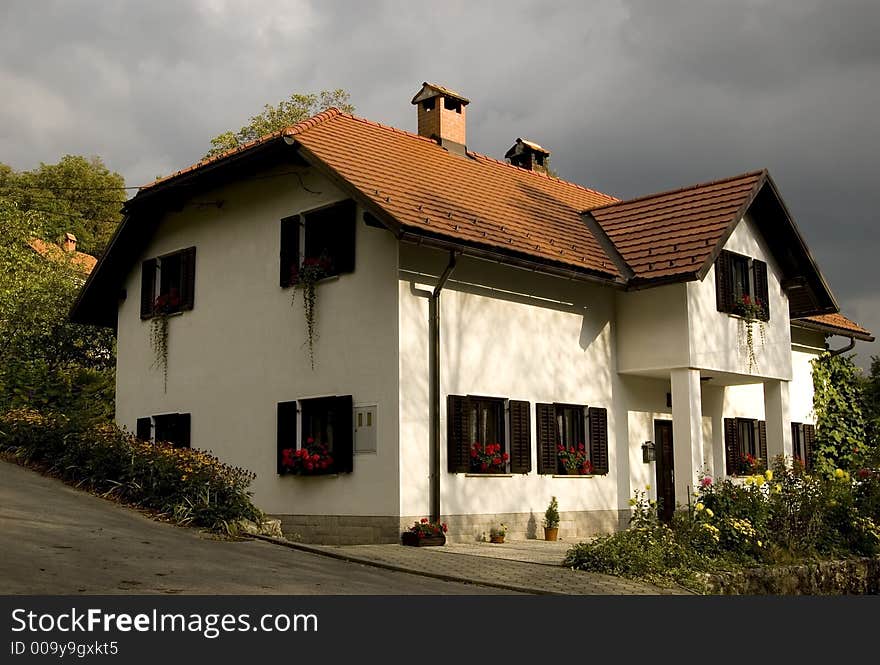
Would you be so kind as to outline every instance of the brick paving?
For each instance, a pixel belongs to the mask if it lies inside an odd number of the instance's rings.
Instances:
[[[417,574],[445,580],[471,583],[534,594],[575,595],[673,595],[689,593],[680,589],[665,589],[616,577],[567,569],[560,564],[570,543],[549,543],[542,541],[514,541],[500,545],[485,543],[449,543],[445,546],[417,548],[393,544],[336,546],[303,544],[272,537],[273,542],[297,549],[322,554],[357,563]]]

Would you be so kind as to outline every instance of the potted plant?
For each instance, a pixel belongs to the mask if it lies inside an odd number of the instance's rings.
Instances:
[[[565,446],[560,443],[557,447],[557,456],[567,474],[572,475],[591,475],[593,471],[593,466],[588,458],[584,443],[578,443],[577,447],[573,446]]]
[[[507,526],[501,522],[499,526],[493,526],[490,530],[490,543],[504,543],[505,536],[507,531]]]
[[[472,444],[470,455],[471,459],[470,465],[472,472],[481,473],[502,473],[506,470],[506,466],[509,459],[509,454],[501,450],[501,444],[497,443],[493,443],[481,444],[477,442]]]
[[[558,537],[559,517],[557,497],[553,496],[545,512],[544,523],[544,533],[546,541],[556,541]]]
[[[445,545],[446,539],[445,535],[448,529],[447,524],[443,522],[433,522],[428,520],[428,518],[422,518],[419,522],[415,522],[409,530],[402,533],[401,539],[402,545],[419,547],[432,546],[440,546]]]
[[[304,258],[302,264],[291,269],[291,282],[293,286],[292,305],[295,300],[297,290],[303,290],[303,305],[307,328],[307,339],[310,363],[314,371],[314,343],[316,336],[316,284],[327,277],[332,271],[332,263],[325,255],[317,258]]]

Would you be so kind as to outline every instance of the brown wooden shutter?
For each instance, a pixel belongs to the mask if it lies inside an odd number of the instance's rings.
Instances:
[[[284,472],[282,465],[282,451],[289,448],[296,449],[297,409],[297,401],[284,402],[279,403],[277,407],[277,473],[280,474]]]
[[[279,278],[281,287],[289,287],[292,283],[292,273],[297,266],[299,254],[300,219],[298,215],[282,219],[280,223],[280,245]]]
[[[811,424],[803,424],[804,436],[804,460],[805,468],[808,472],[812,470],[814,459],[814,452],[816,435],[815,426]]]
[[[536,404],[536,421],[538,464],[538,474],[557,474],[558,468],[557,443],[558,439],[555,409],[554,404]]]
[[[608,448],[608,440],[607,409],[599,407],[589,407],[588,412],[590,454],[593,470],[595,474],[607,474],[609,471]]]
[[[152,428],[152,421],[150,417],[143,418],[138,418],[136,422],[136,438],[146,441],[151,440]]]
[[[767,442],[767,434],[766,421],[762,420],[757,422],[757,428],[756,435],[757,441],[758,455],[768,469],[770,466],[770,460],[768,459]]]
[[[737,475],[739,471],[739,457],[738,430],[735,418],[724,418],[724,435],[725,451],[726,471],[727,475]]]
[[[770,306],[769,299],[769,292],[768,269],[767,263],[759,260],[754,260],[753,265],[755,292],[755,296],[763,305],[763,312],[760,318],[765,321],[769,321]]]
[[[181,251],[181,310],[189,310],[193,309],[194,303],[195,277],[195,269],[196,247],[191,247]]]
[[[525,474],[531,472],[531,449],[530,404],[526,401],[509,400],[509,407],[510,465],[511,473],[520,473]]]
[[[333,446],[332,454],[334,459],[334,466],[337,472],[348,473],[353,472],[353,400],[351,395],[332,398]]]
[[[175,446],[181,448],[191,448],[191,414],[187,413],[182,414],[178,414],[176,425],[176,435]]]
[[[355,271],[356,220],[356,206],[353,199],[342,203],[335,207],[337,214],[334,222],[338,226],[339,242],[336,249],[335,263],[336,273],[350,273]]]
[[[716,261],[715,267],[716,271],[716,298],[718,311],[730,313],[734,308],[734,274],[732,256],[730,252],[726,251],[722,251]]]
[[[148,319],[153,315],[155,298],[155,284],[156,278],[157,260],[154,258],[146,260],[142,264],[141,304],[140,315],[140,319]]]
[[[801,423],[791,422],[792,444],[792,449],[793,457],[803,462],[803,451],[802,447],[803,433],[803,426]]]
[[[448,395],[447,402],[447,468],[450,473],[467,473],[470,469],[470,445],[471,447],[469,422],[470,402],[465,396]]]

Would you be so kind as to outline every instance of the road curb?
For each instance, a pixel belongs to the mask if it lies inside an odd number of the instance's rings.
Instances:
[[[510,584],[473,579],[464,577],[430,572],[364,558],[340,552],[336,552],[288,540],[270,536],[253,534],[249,537],[293,549],[349,562],[370,566],[387,570],[412,574],[450,582],[463,583],[535,595],[564,595],[557,592],[539,588],[526,587]]]

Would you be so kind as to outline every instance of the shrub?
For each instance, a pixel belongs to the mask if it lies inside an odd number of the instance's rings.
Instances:
[[[138,439],[114,425],[106,424],[81,428],[61,414],[44,414],[28,409],[16,409],[0,416],[0,448],[27,462],[37,464],[67,481],[106,497],[113,497],[126,503],[152,510],[177,523],[230,531],[239,519],[259,521],[262,515],[250,500],[249,486],[255,476],[246,470],[225,464],[209,453],[190,449],[177,449],[166,443],[153,444]]]

